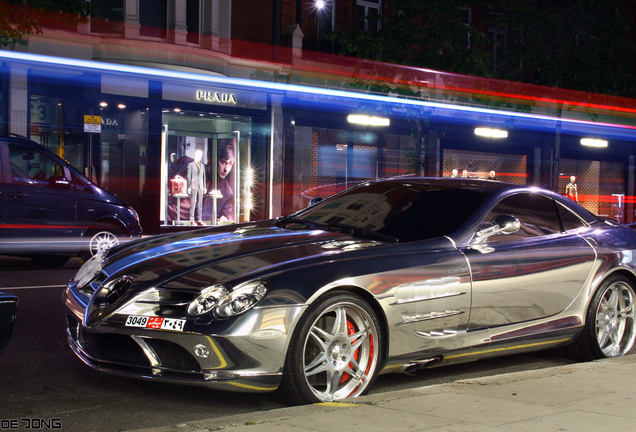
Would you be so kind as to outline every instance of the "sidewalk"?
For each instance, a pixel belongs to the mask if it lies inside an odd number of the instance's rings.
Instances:
[[[186,423],[167,427],[144,429],[143,432],[202,432],[206,431],[251,432],[358,431],[362,432],[425,431],[477,432],[508,431],[636,431],[636,354],[625,357],[473,379],[415,389],[363,396],[344,403],[308,405]]]

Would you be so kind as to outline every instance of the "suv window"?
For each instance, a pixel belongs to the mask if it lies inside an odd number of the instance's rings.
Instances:
[[[64,178],[64,170],[62,166],[45,155],[35,150],[15,144],[9,143],[9,150],[12,180],[14,184],[28,184],[38,186],[46,187],[50,178],[58,176]]]
[[[505,198],[494,207],[481,225],[480,229],[488,228],[496,217],[502,215],[513,215],[520,221],[521,225],[520,229],[516,233],[510,234],[499,234],[488,238],[487,243],[511,241],[532,237],[561,233],[560,220],[555,203],[552,199],[541,195],[524,193],[515,195]]]

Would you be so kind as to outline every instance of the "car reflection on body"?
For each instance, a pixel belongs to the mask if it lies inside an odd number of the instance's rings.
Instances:
[[[616,222],[598,218],[567,198],[539,188],[468,179],[422,179],[408,178],[365,183],[288,216],[262,222],[205,229],[135,241],[96,256],[83,266],[64,292],[68,313],[69,346],[86,364],[98,370],[133,377],[203,385],[216,389],[251,392],[280,390],[292,403],[309,403],[353,398],[369,390],[377,375],[563,346],[581,360],[621,356],[631,351],[635,337],[636,232]]]

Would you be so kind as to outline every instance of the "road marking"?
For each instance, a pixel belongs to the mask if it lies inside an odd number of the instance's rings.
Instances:
[[[34,286],[14,287],[0,287],[0,290],[24,290],[35,289],[56,288],[64,288],[68,285],[49,285],[45,286]]]

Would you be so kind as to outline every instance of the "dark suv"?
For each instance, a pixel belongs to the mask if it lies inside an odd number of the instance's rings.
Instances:
[[[123,240],[140,237],[142,232],[137,214],[131,206],[116,196],[95,185],[68,163],[47,149],[28,139],[16,135],[0,136],[0,254],[29,256],[38,264],[46,266],[61,266],[72,256],[89,257],[102,248],[107,248]]]

